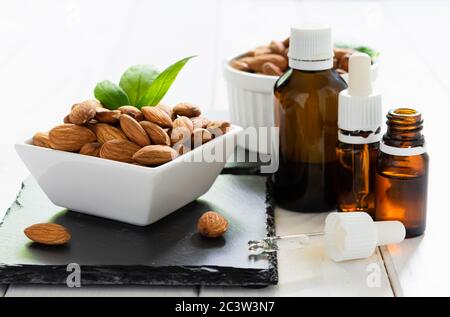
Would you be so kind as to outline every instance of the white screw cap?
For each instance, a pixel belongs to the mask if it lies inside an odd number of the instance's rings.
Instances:
[[[364,212],[333,212],[328,215],[325,222],[325,247],[327,255],[333,260],[337,262],[356,259],[366,258],[372,255],[376,247],[382,245],[399,243],[404,240],[406,233],[404,225],[398,221],[388,221],[374,222],[370,216]]]
[[[289,50],[289,66],[292,68],[302,70],[320,70],[331,69],[333,66],[333,48],[331,32],[331,28],[328,26],[316,24],[308,24],[297,28],[293,27],[291,30]]]
[[[372,89],[371,66],[371,59],[366,53],[354,53],[349,60],[349,84],[348,89],[344,90],[339,94],[338,119],[338,127],[343,130],[350,131],[370,131],[375,132],[382,124],[382,103],[381,94],[373,93]]]

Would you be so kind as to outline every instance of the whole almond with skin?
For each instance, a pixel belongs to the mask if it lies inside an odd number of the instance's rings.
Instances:
[[[172,130],[170,136],[171,144],[173,145],[179,143],[187,144],[191,139],[191,132],[188,128],[184,127],[178,127],[173,129]]]
[[[194,147],[197,147],[203,144],[208,142],[212,139],[212,135],[210,131],[206,129],[200,128],[193,130],[192,139],[192,143]]]
[[[275,41],[271,41],[270,45],[269,45],[271,52],[272,53],[282,55],[284,55],[286,47],[284,46],[283,42]]]
[[[116,140],[111,140],[103,144],[100,150],[100,156],[101,158],[113,160],[128,163],[133,163],[133,155],[142,148],[138,146],[138,145],[130,141],[126,140],[114,139]]]
[[[79,153],[83,155],[98,157],[100,156],[100,149],[102,145],[98,142],[91,142],[93,143],[88,143],[84,145],[83,146],[80,150]]]
[[[144,120],[144,117],[141,111],[136,107],[128,105],[124,106],[122,106],[117,109],[123,114],[126,114],[133,118],[134,119],[139,122],[140,121]]]
[[[167,132],[162,128],[156,124],[148,121],[141,121],[140,124],[143,128],[149,137],[150,139],[152,144],[159,145],[166,145],[170,146],[171,144],[170,138]]]
[[[80,126],[73,124],[63,124],[57,126],[50,130],[49,135],[49,140],[52,148],[57,150],[70,151],[79,151],[84,144],[96,141],[97,139],[96,135],[88,128]]]
[[[104,123],[99,123],[94,126],[94,129],[97,136],[98,141],[101,143],[105,143],[111,140],[119,139],[120,140],[128,140],[128,139],[124,133],[119,129],[108,124]]]
[[[69,114],[65,116],[63,120],[63,123],[71,123],[70,118],[70,114]]]
[[[251,71],[250,67],[249,67],[248,63],[245,62],[240,60],[233,60],[230,62],[230,66],[238,70],[247,72]]]
[[[216,238],[221,236],[227,231],[228,227],[228,222],[223,216],[216,212],[212,211],[208,211],[202,215],[199,219],[197,223],[197,228],[200,234],[205,237],[212,238]]]
[[[71,235],[69,231],[64,227],[60,225],[51,223],[43,223],[39,224],[36,224],[26,228],[23,233],[31,240],[37,243],[49,245],[59,245],[64,244],[71,239]]]
[[[267,75],[276,76],[281,76],[283,73],[280,68],[273,64],[274,63],[267,62],[262,65],[262,73]]]
[[[120,118],[120,125],[122,129],[126,136],[133,142],[137,144],[142,147],[150,144],[150,139],[146,132],[140,124],[134,119],[128,115],[122,114]]]
[[[171,108],[169,105],[161,103],[159,103],[156,107],[161,109],[165,112],[172,118],[173,114],[172,106]]]
[[[112,124],[117,124],[119,121],[121,114],[122,113],[118,110],[110,110],[103,108],[97,108],[96,111],[95,120],[102,123]]]
[[[184,116],[189,118],[194,117],[200,116],[201,114],[201,110],[196,106],[190,103],[182,102],[184,103],[179,103],[173,107],[173,113],[180,116]]]
[[[173,129],[183,127],[187,128],[192,134],[193,128],[193,123],[188,117],[184,116],[181,116],[179,117],[173,121]]]
[[[271,50],[269,46],[259,46],[261,47],[257,47],[254,51],[254,56],[260,56],[271,53]]]
[[[47,148],[51,148],[49,137],[49,133],[47,132],[36,132],[32,139],[32,143],[33,145]]]
[[[190,118],[193,123],[193,125],[194,129],[201,128],[206,128],[207,126],[210,122],[210,120],[204,117],[192,117],[194,118]]]
[[[221,120],[214,120],[216,121],[212,121],[208,124],[207,129],[216,137],[225,134],[230,126],[231,126],[229,122]]]
[[[154,123],[157,124],[163,128],[171,128],[172,126],[172,120],[171,118],[165,111],[158,107],[145,106],[141,108],[141,110],[146,120]]]
[[[262,65],[268,62],[269,62],[275,65],[281,69],[281,70],[285,70],[287,68],[288,64],[286,57],[276,54],[267,54],[263,55],[254,57],[248,62],[249,66],[253,71],[258,72],[262,72]]]
[[[80,125],[84,124],[95,117],[96,113],[96,110],[98,106],[98,102],[92,100],[88,100],[81,103],[77,104],[74,105],[69,116],[70,122],[75,124]]]
[[[133,155],[133,159],[138,163],[144,165],[150,166],[154,166],[166,163],[172,160],[178,156],[178,154],[175,150],[168,146],[160,145],[149,145],[144,147],[138,151]]]
[[[188,146],[182,143],[178,143],[174,145],[173,148],[179,155],[182,155],[187,153],[191,151],[191,148]]]
[[[285,47],[288,48],[290,44],[290,37],[289,37],[284,40],[282,42]]]

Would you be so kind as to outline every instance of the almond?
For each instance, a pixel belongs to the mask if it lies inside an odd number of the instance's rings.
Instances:
[[[123,114],[126,114],[133,118],[134,119],[139,122],[140,121],[144,120],[144,117],[141,111],[136,107],[128,105],[124,106],[122,106],[117,109]]]
[[[205,237],[214,238],[222,236],[226,232],[228,228],[228,222],[223,216],[216,212],[212,211],[208,211],[202,215],[199,219],[197,223],[197,228],[200,234]]]
[[[193,123],[188,117],[184,116],[181,116],[179,117],[173,121],[173,129],[179,128],[182,127],[187,128],[192,134],[193,128]]]
[[[172,107],[171,107],[168,105],[161,103],[159,103],[156,107],[161,109],[165,112],[166,112],[172,119],[173,113]]]
[[[98,141],[101,143],[105,143],[111,140],[119,139],[120,140],[128,140],[125,134],[119,129],[108,124],[104,123],[99,123],[94,126],[94,129],[97,136]]]
[[[138,145],[130,141],[126,140],[114,139],[116,140],[111,140],[103,144],[100,150],[100,157],[106,159],[129,163],[132,163],[133,161],[132,157],[137,151],[141,149]]]
[[[178,156],[178,154],[175,150],[168,146],[158,145],[149,145],[144,147],[138,151],[133,155],[133,159],[138,163],[144,165],[153,166],[163,164],[170,161]]]
[[[194,147],[197,147],[208,142],[212,139],[212,135],[211,132],[206,129],[200,128],[193,130],[192,143]]]
[[[172,130],[170,137],[172,146],[173,145],[179,143],[181,143],[185,144],[191,141],[191,132],[188,128],[184,127],[177,127]]]
[[[200,116],[201,114],[201,110],[196,106],[190,103],[189,103],[183,102],[185,103],[178,103],[173,109],[173,113],[180,116],[185,116],[189,118],[194,117]]]
[[[154,123],[157,124],[163,128],[171,128],[172,126],[172,120],[171,118],[165,111],[158,107],[145,106],[141,108],[143,114],[146,120]]]
[[[250,68],[254,71],[257,72],[262,72],[262,65],[268,62],[269,62],[275,65],[284,71],[287,67],[288,63],[287,64],[287,59],[283,56],[276,54],[267,54],[265,55],[257,56],[250,59],[248,63]]]
[[[71,123],[75,124],[80,125],[84,124],[95,117],[96,113],[96,108],[97,108],[99,104],[97,101],[92,100],[88,100],[78,104],[75,104],[72,108],[69,119]]]
[[[97,142],[92,142],[84,145],[82,147],[79,152],[80,154],[85,155],[97,157],[99,157],[100,149],[101,147],[101,143]]]
[[[194,118],[190,118],[193,123],[193,125],[194,129],[201,128],[206,128],[207,126],[210,122],[210,120],[204,117],[192,117]]]
[[[225,134],[230,126],[230,123],[226,121],[220,120],[215,120],[217,121],[212,121],[208,124],[207,128],[215,137]]]
[[[240,60],[233,60],[230,62],[230,66],[236,69],[241,71],[250,72],[251,70],[248,64],[248,63],[245,62]]]
[[[261,46],[257,47],[254,51],[254,56],[260,56],[271,53],[271,50],[269,46]]]
[[[190,147],[186,145],[181,143],[178,143],[174,145],[173,148],[179,155],[182,155],[191,151],[191,149]]]
[[[113,124],[117,124],[119,121],[121,114],[122,113],[118,110],[110,110],[103,108],[97,108],[96,111],[95,120],[102,123]]]
[[[146,132],[141,125],[137,121],[127,114],[123,114],[120,118],[120,125],[122,130],[129,139],[133,142],[137,144],[142,147],[150,144],[150,139]]]
[[[268,62],[262,65],[262,73],[267,75],[276,76],[281,76],[283,73],[279,67],[272,63]]]
[[[31,240],[38,243],[49,245],[59,245],[63,244],[67,242],[71,239],[71,235],[69,231],[64,227],[60,225],[51,223],[43,223],[39,224],[36,224],[26,228],[23,233]]]
[[[282,55],[286,54],[285,53],[286,46],[282,43],[284,42],[275,41],[271,41],[270,45],[269,45],[271,53]]]
[[[71,123],[70,118],[70,114],[69,114],[65,116],[63,120],[63,123]]]
[[[85,127],[72,124],[63,124],[53,128],[49,133],[49,138],[52,149],[67,151],[76,151],[80,150],[83,145],[87,143],[96,141],[97,137],[90,129]]]
[[[289,37],[284,40],[282,42],[285,47],[288,48],[290,44],[290,38]]]
[[[33,136],[32,143],[33,145],[42,147],[51,148],[49,137],[49,133],[47,132],[38,132]]]
[[[140,124],[143,128],[151,140],[152,145],[153,144],[160,145],[166,145],[170,146],[171,144],[170,138],[167,132],[162,128],[156,124],[148,121],[141,121]]]

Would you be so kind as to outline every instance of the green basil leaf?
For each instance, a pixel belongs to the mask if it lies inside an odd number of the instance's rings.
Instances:
[[[99,82],[96,86],[94,90],[94,94],[96,99],[100,101],[103,105],[105,107],[112,110],[116,109],[121,106],[125,105],[129,105],[130,103],[129,99],[125,91],[119,86],[108,80],[104,80],[106,81]]]
[[[173,64],[160,73],[156,79],[152,83],[144,96],[139,100],[138,104],[142,106],[153,106],[157,105],[167,92],[170,87],[176,78],[178,74],[187,62],[187,61],[196,56],[189,56],[191,57],[184,58]]]
[[[134,65],[127,69],[122,76],[120,80],[119,86],[125,91],[128,96],[131,105],[136,106],[140,106],[139,101],[145,94],[148,90],[152,82],[156,79],[159,74],[159,72],[154,66],[150,65]]]

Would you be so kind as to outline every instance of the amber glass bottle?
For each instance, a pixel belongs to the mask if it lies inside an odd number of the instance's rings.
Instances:
[[[421,114],[417,110],[406,108],[391,110],[387,116],[387,132],[383,137],[378,158],[376,177],[376,211],[375,216],[376,220],[400,220],[406,227],[406,237],[414,237],[424,233],[426,224],[427,192],[429,158],[424,147],[425,141],[421,133],[423,122]]]
[[[331,32],[329,28],[319,29],[291,29],[291,43],[289,55],[290,70],[278,79],[274,87],[275,103],[275,126],[279,128],[279,168],[273,177],[274,182],[275,200],[281,207],[296,211],[311,212],[329,211],[336,208],[336,185],[335,181],[336,167],[336,155],[338,100],[339,92],[347,87],[346,83],[332,67],[332,57]]]
[[[337,161],[338,193],[337,197],[338,203],[338,210],[344,212],[367,212],[373,219],[375,215],[375,172],[379,143],[381,139],[382,111],[382,103],[381,94],[374,92],[372,88],[371,59],[366,53],[354,53],[349,60],[349,88],[341,92],[339,96],[339,105],[338,122],[339,132],[338,137],[339,141],[336,148]]]

